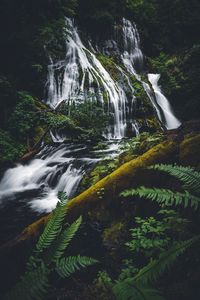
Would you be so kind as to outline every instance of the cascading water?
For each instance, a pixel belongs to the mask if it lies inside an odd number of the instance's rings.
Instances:
[[[100,62],[92,52],[84,46],[81,40],[76,27],[70,19],[66,19],[66,25],[70,33],[66,41],[66,56],[65,60],[51,65],[49,67],[47,87],[48,89],[48,97],[47,102],[50,106],[55,107],[63,101],[69,102],[69,105],[75,102],[89,100],[104,104],[104,100],[105,94],[109,99],[109,108],[114,115],[114,120],[113,133],[110,129],[109,136],[111,137],[120,139],[125,135],[126,113],[125,111],[127,98],[125,92],[118,83],[113,80],[110,75],[105,69]],[[56,71],[60,71],[58,75],[56,77]]]
[[[144,62],[144,59],[143,54],[140,48],[140,40],[138,31],[136,25],[132,23],[124,18],[123,21],[123,40],[124,44],[123,45],[124,50],[122,54],[121,53],[121,58],[124,65],[129,73],[135,75],[137,79],[140,78],[137,73],[137,71],[142,71]]]
[[[41,212],[48,212],[55,208],[57,201],[57,193],[64,190],[69,198],[73,196],[80,181],[81,180],[86,169],[94,164],[98,159],[90,157],[84,157],[83,154],[86,147],[82,145],[65,145],[63,144],[58,147],[54,146],[50,147],[46,147],[31,161],[28,164],[24,165],[19,164],[14,168],[7,170],[0,184],[0,200],[2,200],[6,197],[8,200],[16,197],[17,194],[22,194],[28,191],[32,191],[34,200],[31,200],[29,203],[34,210]]]
[[[160,80],[160,75],[158,74],[148,74],[148,77],[149,81],[152,85],[152,87],[155,93],[156,100],[158,107],[157,109],[161,112],[157,114],[160,120],[165,126],[167,130],[178,128],[181,124],[180,122],[175,116],[172,110],[172,108],[169,102],[165,96],[163,94],[159,85],[158,84],[159,78]]]
[[[122,20],[120,34],[115,33],[111,39],[105,42],[103,46],[93,46],[91,41],[88,41],[89,49],[85,48],[77,29],[72,20],[66,19],[66,26],[68,30],[66,41],[66,55],[64,60],[54,63],[50,56],[51,63],[48,67],[47,94],[47,102],[52,108],[56,108],[64,100],[69,105],[85,101],[93,101],[104,108],[105,113],[113,115],[113,123],[106,129],[106,138],[119,140],[125,136],[129,124],[133,134],[138,135],[140,129],[134,115],[136,99],[131,77],[135,77],[144,89],[156,111],[159,119],[163,122],[167,129],[178,127],[180,123],[173,115],[170,105],[158,86],[159,74],[149,74],[148,79],[152,86],[142,80],[139,73],[143,68],[144,59],[140,46],[139,36],[136,25],[125,19]],[[47,146],[31,161],[23,165],[19,164],[15,167],[6,171],[0,183],[0,203],[3,207],[12,203],[18,219],[22,218],[22,211],[27,211],[27,207],[36,212],[42,213],[51,211],[56,205],[58,191],[65,191],[70,199],[74,195],[85,172],[105,155],[114,155],[118,147],[115,141],[109,140],[109,150],[95,152],[90,150],[86,145],[62,144],[66,137],[55,132],[51,132],[52,139],[57,145]],[[110,57],[118,57],[115,66],[119,76],[118,80],[114,80],[97,57],[102,53]]]

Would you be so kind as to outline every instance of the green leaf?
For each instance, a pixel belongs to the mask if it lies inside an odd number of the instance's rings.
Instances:
[[[49,288],[48,279],[48,271],[43,263],[42,263],[40,267],[39,267],[33,271],[27,272],[22,276],[18,284],[13,288],[11,292],[6,295],[3,299],[4,300],[30,300],[34,299],[39,300],[44,299],[45,294],[47,293],[47,289]]]
[[[179,166],[175,165],[169,165],[162,164],[158,165],[155,165],[148,168],[151,169],[162,171],[167,173],[177,178],[184,184],[185,188],[189,189],[191,192],[195,193],[200,194],[200,172],[197,172],[194,168],[188,167]]]
[[[146,285],[142,285],[134,282],[132,278],[129,278],[125,280],[117,283],[113,288],[113,292],[117,300],[164,300],[164,299],[159,291],[150,287]]]
[[[49,247],[58,235],[60,233],[65,216],[67,212],[67,210],[65,206],[67,199],[65,198],[65,194],[61,194],[59,195],[60,199],[60,203],[59,201],[57,207],[52,213],[52,215],[49,220],[45,227],[45,228],[39,239],[38,243],[36,244],[36,248],[35,252],[40,253],[45,249]]]
[[[134,277],[134,281],[143,283],[144,284],[148,284],[156,281],[165,271],[169,269],[169,268],[176,260],[183,253],[196,242],[200,241],[200,235],[198,235],[191,239],[182,242],[176,243],[167,251],[166,251],[160,255],[160,256],[157,260],[153,260],[146,266],[140,270],[138,274]]]
[[[121,193],[121,196],[125,197],[136,196],[143,197],[150,200],[155,201],[160,204],[163,205],[167,206],[171,206],[176,205],[174,206],[182,205],[186,208],[190,206],[196,210],[197,210],[198,207],[200,202],[200,198],[190,194],[188,191],[182,192],[184,193],[178,192],[174,192],[168,189],[149,188],[143,187],[138,187],[140,188],[129,190],[127,190]]]
[[[78,230],[82,222],[82,217],[79,217],[79,218],[59,235],[53,246],[52,244],[52,250],[50,250],[52,261],[55,261],[59,259],[64,253],[71,240],[72,240],[74,236]]]
[[[82,268],[84,268],[92,265],[99,262],[96,260],[88,257],[77,255],[79,256],[72,256],[58,260],[56,263],[56,270],[59,275],[63,278],[69,277],[69,276]]]

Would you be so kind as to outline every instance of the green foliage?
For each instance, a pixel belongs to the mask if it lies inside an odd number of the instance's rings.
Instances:
[[[151,134],[149,132],[145,132],[143,133],[142,133],[138,136],[128,140],[122,141],[120,148],[127,153],[131,154],[138,155],[142,154],[147,151],[154,146],[158,144],[164,140],[164,138],[163,134],[159,133]]]
[[[183,192],[184,193],[179,192],[175,192],[168,189],[148,188],[144,187],[140,187],[140,188],[124,191],[121,195],[125,197],[136,196],[140,196],[138,197],[149,199],[158,203],[163,206],[184,206],[185,208],[190,207],[194,208],[196,210],[198,209],[200,201],[200,198],[192,195],[187,191]]]
[[[175,177],[181,181],[183,183],[184,187],[185,188],[196,194],[200,194],[200,172],[197,172],[194,168],[188,167],[179,166],[175,165],[166,165],[162,164],[160,165],[156,165],[149,168],[152,169],[162,171],[167,173]]]
[[[126,243],[131,252],[136,253],[140,253],[145,256],[147,257],[151,257],[155,255],[161,251],[165,250],[168,246],[170,242],[170,239],[168,235],[169,225],[169,223],[162,220],[161,221],[157,220],[153,217],[150,217],[146,219],[143,219],[139,217],[135,217],[136,228],[130,230],[132,239],[130,242]]]
[[[127,279],[123,281],[119,281],[115,286],[114,284],[113,291],[115,296],[117,300],[164,300],[164,299],[159,291],[152,288],[148,286],[137,284],[130,278]]]
[[[56,271],[59,276],[63,278],[68,277],[72,274],[81,269],[94,264],[97,263],[97,260],[84,256],[73,256],[63,257],[64,254],[67,247],[76,233],[80,226],[82,221],[81,217],[66,229],[62,229],[64,218],[67,212],[66,205],[67,198],[64,193],[58,193],[59,201],[56,208],[53,212],[46,226],[37,243],[33,255],[29,259],[26,266],[26,273],[21,277],[19,282],[3,299],[17,300],[20,299],[25,300],[38,299],[44,299],[50,286],[49,281],[49,276]]]
[[[63,197],[61,202],[58,202],[57,208],[52,212],[52,215],[38,241],[36,245],[36,252],[41,252],[45,249],[49,247],[61,231],[61,226],[64,220],[65,216],[67,212],[65,205],[67,200],[64,200]]]
[[[144,284],[155,282],[162,274],[168,270],[181,254],[183,254],[187,249],[200,240],[200,235],[196,236],[191,239],[184,241],[175,243],[170,249],[161,254],[159,258],[156,260],[152,260],[148,265],[141,269],[137,275],[134,278],[135,281]]]
[[[102,54],[98,54],[97,57],[98,59],[102,64],[114,80],[116,80],[116,81],[120,79],[120,74],[117,68],[116,69],[116,65],[114,59],[115,58],[109,57],[107,56]]]
[[[60,234],[55,242],[55,245],[53,250],[52,260],[58,260],[64,253],[66,249],[70,243],[76,233],[81,225],[82,221],[82,217],[81,217],[78,219],[73,223],[66,229]]]
[[[135,266],[135,263],[133,259],[126,259],[122,261],[122,268],[118,278],[118,282],[121,282],[129,278],[133,278],[136,274],[138,274],[139,269]]]
[[[40,264],[42,265],[38,267],[34,270],[29,272],[26,272],[20,279],[20,281],[10,293],[3,298],[3,300],[15,300],[22,299],[20,300],[44,299],[44,295],[46,294],[46,290],[49,288],[48,277],[47,277],[49,272],[48,271],[43,263]]]
[[[17,142],[16,142],[12,136],[10,136],[9,132],[1,130],[0,131],[0,163],[14,162],[14,161],[18,160],[16,159],[26,151],[26,147],[24,145]]]
[[[116,282],[113,287],[113,291],[117,300],[146,299],[146,300],[157,299],[164,299],[159,291],[153,288],[152,288],[151,284],[155,283],[176,261],[178,257],[184,253],[187,249],[200,240],[200,236],[196,236],[193,238],[185,241],[179,242],[175,242],[167,251],[161,252],[159,258],[151,260],[147,265],[139,270],[135,276],[134,273],[136,270],[133,266],[133,273],[129,272],[130,268],[130,265],[127,267],[127,271],[123,270],[123,273],[120,274],[119,278]],[[127,277],[121,274],[127,274]],[[129,261],[128,263],[131,264],[133,262]]]
[[[163,299],[159,292],[151,287],[156,284],[157,280],[167,272],[181,255],[185,253],[188,249],[200,241],[200,235],[196,235],[189,239],[187,228],[189,221],[179,216],[176,211],[167,209],[164,207],[181,205],[183,208],[191,207],[196,210],[199,206],[199,172],[189,167],[166,165],[158,165],[148,168],[161,171],[173,176],[181,181],[184,185],[185,192],[176,192],[169,189],[140,187],[140,188],[124,191],[121,195],[125,197],[140,196],[155,201],[159,204],[165,208],[161,210],[157,213],[158,219],[151,217],[144,219],[137,217],[135,219],[136,227],[130,230],[132,239],[126,244],[133,255],[133,261],[129,260],[127,266],[123,268],[118,280],[114,286],[113,290],[117,299]],[[146,265],[140,263],[137,267],[139,271],[134,267],[138,262],[134,259],[137,253],[148,259],[148,261]]]
[[[65,258],[63,258],[57,261],[56,266],[56,271],[59,275],[60,277],[64,278],[69,277],[69,276],[82,268],[93,265],[93,264],[97,263],[97,260],[87,257],[81,256],[77,255],[79,256],[73,257],[72,256]]]
[[[183,188],[185,189],[184,192],[174,191],[168,189],[160,188],[152,188],[140,187],[136,189],[128,190],[124,191],[121,195],[125,197],[136,196],[142,197],[156,202],[163,206],[184,206],[184,208],[191,207],[197,210],[200,202],[199,183],[200,173],[189,167],[176,166],[168,165],[157,165],[149,168],[152,169],[163,171],[181,180],[184,184]]]
[[[91,171],[91,172],[85,175],[81,183],[81,187],[85,188],[84,189],[88,188],[93,185],[106,176],[116,170],[119,165],[118,161],[117,159],[113,159],[107,158],[108,159],[104,159],[95,166]]]
[[[76,125],[76,124],[73,119],[62,114],[49,113],[45,114],[47,113],[43,114],[43,119],[46,125],[52,129],[50,130],[62,131],[66,133],[66,136],[71,136],[75,137],[80,136],[80,135],[85,133],[84,129],[83,129]]]
[[[97,299],[102,300],[114,300],[114,296],[112,291],[113,283],[113,282],[107,271],[100,271],[97,276],[97,277],[94,282],[93,288],[94,294],[94,299],[97,295]]]
[[[9,121],[9,128],[11,132],[14,136],[18,137],[22,140],[33,133],[34,129],[38,123],[39,121],[39,115],[37,114],[38,110],[35,105],[35,101],[34,101],[33,97],[26,92],[19,92],[19,101],[16,106],[15,109],[12,114]]]
[[[91,97],[91,101],[89,100],[81,103],[81,102],[70,107],[70,111],[68,111],[68,107],[64,109],[63,113],[68,114],[70,118],[77,126],[82,128],[82,129],[86,132],[82,134],[82,139],[98,140],[102,138],[102,134],[109,120],[109,116],[105,113],[102,107],[102,106],[97,105],[93,100],[92,102],[92,94]]]

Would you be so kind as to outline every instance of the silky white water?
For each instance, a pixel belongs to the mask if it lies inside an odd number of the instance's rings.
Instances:
[[[66,25],[70,33],[66,40],[66,56],[64,60],[49,66],[48,73],[48,80],[47,84],[48,90],[48,97],[47,102],[50,106],[55,107],[63,101],[68,102],[70,104],[82,101],[89,100],[104,104],[104,98],[108,97],[110,103],[108,107],[114,114],[114,120],[113,131],[108,133],[111,138],[122,138],[125,134],[126,112],[125,114],[126,100],[126,95],[122,88],[112,79],[110,75],[102,65],[95,55],[88,49],[84,46],[81,40],[76,27],[70,19],[66,19]],[[59,69],[63,69],[63,77],[61,73],[56,77],[55,71],[61,70]]]
[[[176,118],[174,114],[171,106],[168,100],[164,95],[161,90],[160,86],[159,86],[158,82],[160,78],[160,74],[148,74],[148,77],[149,81],[152,85],[153,91],[154,89],[157,105],[158,105],[161,112],[162,113],[158,113],[159,118],[162,123],[164,123],[165,127],[169,130],[178,128],[181,124],[179,120]]]
[[[59,191],[66,192],[67,196],[71,197],[76,190],[77,187],[84,174],[86,167],[96,162],[98,159],[88,158],[75,158],[74,156],[86,148],[82,146],[76,147],[69,145],[69,151],[64,144],[59,147],[54,147],[50,148],[48,147],[41,152],[37,157],[25,165],[18,164],[17,166],[6,171],[3,178],[0,183],[0,201],[7,197],[10,201],[18,193],[23,193],[27,191],[39,191],[39,195],[35,197],[35,199],[30,201],[29,205],[35,210],[40,212],[44,211],[48,212],[54,209],[58,200],[57,195]]]

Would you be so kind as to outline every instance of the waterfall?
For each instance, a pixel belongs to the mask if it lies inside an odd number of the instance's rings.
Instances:
[[[54,131],[50,133],[55,145],[47,146],[32,160],[24,164],[18,164],[14,167],[6,171],[0,182],[0,204],[3,206],[12,201],[18,208],[17,217],[20,221],[21,212],[28,208],[39,213],[48,212],[55,208],[57,201],[57,192],[62,191],[66,192],[68,198],[73,197],[76,193],[81,180],[87,171],[105,156],[112,157],[118,153],[118,145],[117,140],[126,136],[127,128],[132,130],[132,135],[139,135],[140,128],[135,117],[136,98],[132,78],[140,83],[151,102],[159,119],[168,130],[177,127],[181,124],[174,115],[171,107],[158,84],[160,74],[148,74],[149,83],[143,80],[141,74],[144,64],[144,58],[140,46],[140,39],[136,25],[124,18],[119,26],[115,26],[113,36],[100,45],[94,45],[92,40],[86,41],[88,48],[84,45],[77,27],[72,20],[66,19],[67,34],[66,39],[66,54],[64,59],[56,62],[50,57],[50,62],[46,87],[47,93],[46,103],[54,109],[64,100],[69,107],[85,101],[94,101],[97,105],[101,105],[105,112],[113,117],[111,124],[105,129],[105,136],[108,140],[108,150],[92,151],[87,145],[67,144],[63,143],[65,136]],[[113,65],[116,70],[119,79],[115,80],[99,59],[100,54],[104,54],[107,58],[114,57]],[[23,209],[19,208],[22,204]]]
[[[157,110],[161,111],[159,113],[158,111],[158,116],[161,122],[165,125],[166,129],[170,130],[173,129],[177,128],[181,125],[180,121],[176,118],[174,114],[171,106],[169,102],[165,96],[163,94],[159,85],[158,86],[158,82],[160,78],[160,74],[148,74],[148,77],[149,81],[152,85],[153,91],[154,89],[157,105]]]
[[[59,105],[62,101],[66,101],[70,104],[82,101],[89,100],[104,104],[104,95],[107,95],[110,103],[109,108],[114,115],[114,121],[113,132],[109,132],[109,136],[120,139],[125,135],[126,114],[125,110],[127,98],[125,93],[119,84],[112,79],[110,75],[91,51],[84,46],[79,35],[77,28],[71,20],[67,18],[66,21],[66,26],[70,33],[66,40],[66,55],[65,60],[52,64],[48,68],[48,81],[47,79],[48,95],[47,104],[53,107]],[[60,74],[57,76],[56,72]]]
[[[114,116],[113,124],[107,128],[107,138],[113,138],[120,139],[126,135],[127,120],[131,121],[135,125],[137,121],[133,117],[133,108],[135,100],[134,91],[129,78],[130,75],[135,76],[137,80],[142,81],[138,72],[143,69],[144,60],[142,52],[140,48],[140,40],[138,31],[136,25],[123,18],[119,35],[116,28],[113,39],[104,41],[104,46],[92,46],[92,41],[88,41],[89,49],[84,45],[82,41],[77,27],[71,19],[66,18],[66,26],[68,33],[66,40],[66,52],[65,59],[55,63],[51,59],[51,63],[48,67],[47,92],[47,104],[54,108],[59,105],[62,101],[66,101],[70,105],[73,103],[77,103],[88,100],[94,101],[102,106],[106,112]],[[123,69],[119,64],[115,63],[116,70],[120,73],[120,80],[114,80],[99,60],[97,54],[102,54],[109,56],[115,55],[121,63]],[[105,96],[108,98],[109,104],[105,104]],[[132,126],[134,132],[136,126]],[[129,91],[129,95],[127,95],[127,88]]]

